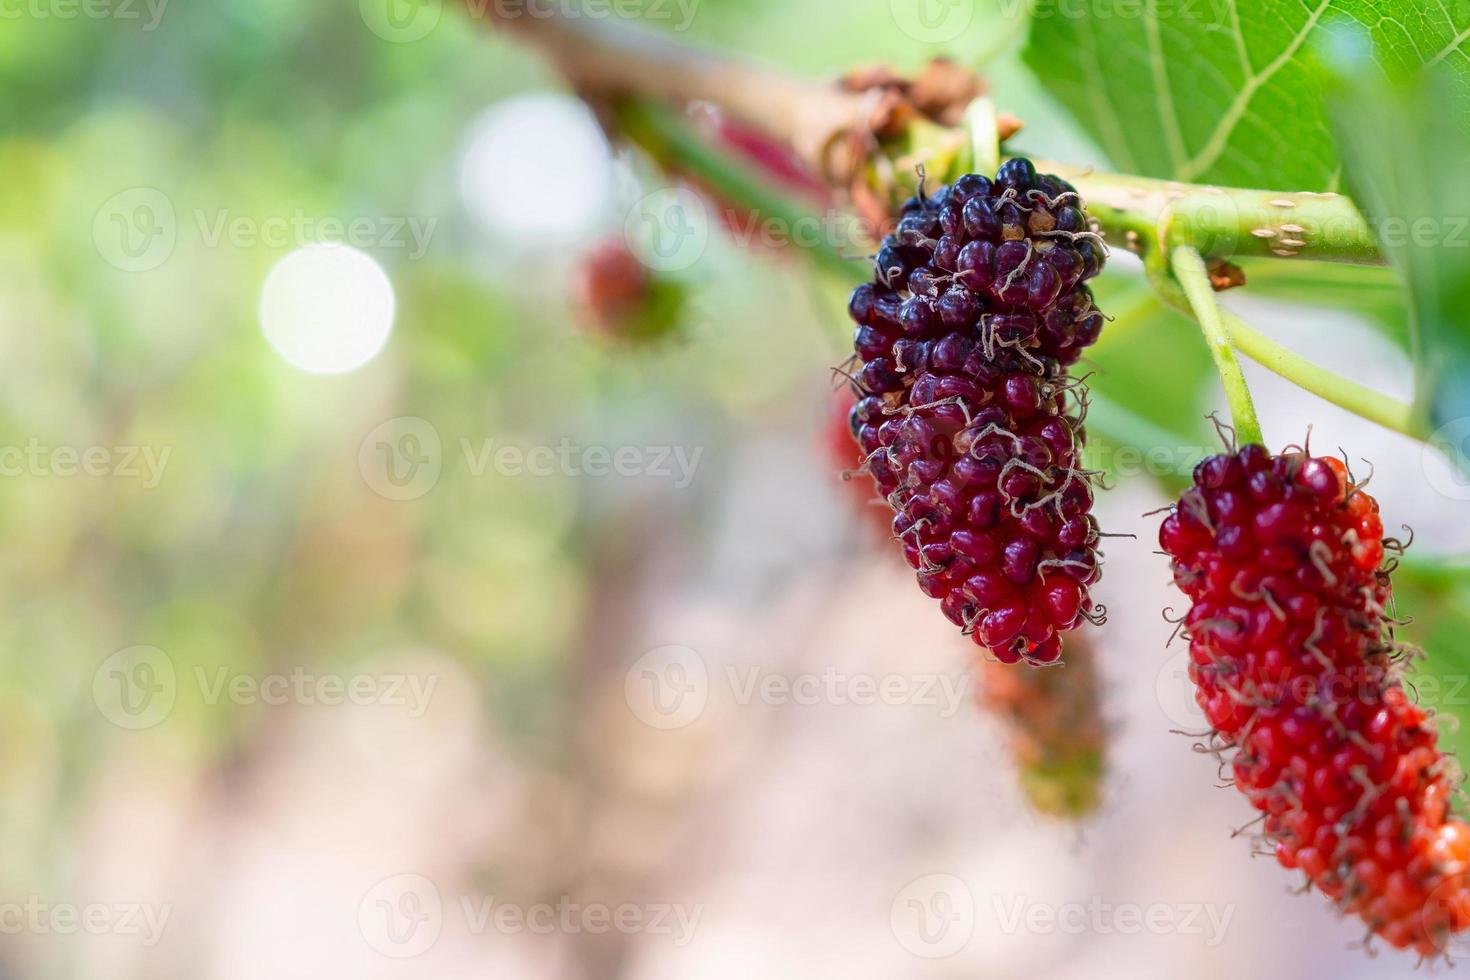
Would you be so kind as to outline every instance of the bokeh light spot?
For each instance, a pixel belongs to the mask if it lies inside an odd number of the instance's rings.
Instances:
[[[260,301],[260,322],[267,341],[287,363],[311,373],[344,373],[363,366],[382,349],[391,331],[395,310],[394,290],[384,270],[367,254],[342,244],[313,244],[294,250],[278,261],[265,280]]]
[[[466,208],[494,234],[520,238],[530,242],[565,241],[587,234],[610,210],[614,184],[611,151],[594,117],[580,101],[562,95],[538,94],[505,99],[482,114],[471,127],[461,167],[461,192]]]

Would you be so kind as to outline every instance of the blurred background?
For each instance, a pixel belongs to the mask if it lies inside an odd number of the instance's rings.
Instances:
[[[1115,486],[1100,505],[1108,563],[1098,595],[1113,615],[1063,670],[1081,674],[1080,708],[1021,723],[987,698],[970,646],[918,591],[833,452],[834,368],[846,357],[845,280],[803,261],[798,246],[746,248],[695,198],[696,249],[673,259],[651,249],[639,215],[653,194],[690,194],[605,135],[541,62],[453,4],[22,0],[0,13],[0,584],[0,978],[543,977],[1014,977],[1410,975],[1413,957],[1353,949],[1362,936],[1234,831],[1252,815],[1186,733],[1204,730],[1164,608],[1178,605],[1148,517],[1217,440],[1204,416],[1223,402],[1195,328],[1150,300],[1123,255],[1098,290],[1116,318],[1092,356],[1096,387],[1134,422],[1098,425],[1092,450]],[[813,0],[638,0],[605,11],[820,79],[878,60],[911,71],[942,50],[987,73],[997,104],[1025,119],[1024,150],[1081,164],[1109,161],[1041,91],[1017,52],[1027,30],[1020,4],[980,0],[963,30],[936,43],[910,5]],[[1430,558],[1470,548],[1465,487],[1442,459],[1249,367],[1269,436],[1372,459],[1387,526],[1414,525],[1423,557],[1400,592],[1432,657],[1422,672],[1425,699],[1464,709],[1466,592]],[[1349,376],[1407,398],[1412,376],[1392,277],[1374,270],[1282,281],[1224,299],[1258,326]],[[1080,761],[1027,781],[1037,741],[1085,741]]]

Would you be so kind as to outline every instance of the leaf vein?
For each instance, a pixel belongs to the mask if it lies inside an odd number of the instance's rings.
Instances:
[[[1153,76],[1155,96],[1163,132],[1173,168],[1178,171],[1185,159],[1186,150],[1173,96],[1172,89],[1164,62],[1156,0],[1146,0],[1144,22],[1149,54],[1150,68]]]
[[[1333,0],[1323,0],[1310,14],[1306,22],[1279,54],[1259,72],[1249,74],[1199,153],[1176,168],[1176,178],[1183,180],[1191,180],[1207,169],[1217,160],[1257,91],[1280,70],[1289,63]]]
[[[1451,54],[1457,51],[1462,43],[1470,36],[1470,27],[1468,27],[1459,33],[1441,50],[1428,61],[1426,62],[1425,67],[1431,67],[1442,61]]]

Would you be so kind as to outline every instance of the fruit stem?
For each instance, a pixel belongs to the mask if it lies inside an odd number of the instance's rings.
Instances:
[[[998,169],[1001,159],[998,115],[993,101],[988,96],[981,96],[971,102],[964,112],[964,123],[970,134],[971,158],[969,172],[992,174]]]
[[[1231,312],[1221,309],[1221,316],[1230,341],[1236,349],[1269,370],[1329,402],[1377,424],[1420,441],[1426,440],[1431,435],[1429,428],[1411,406],[1335,373],[1280,345]]]
[[[1222,381],[1239,445],[1263,444],[1263,437],[1252,399],[1213,290],[1205,263],[1199,251],[1191,246],[1176,246],[1170,254],[1170,265],[1174,278],[1182,289],[1205,338]]]
[[[773,189],[752,169],[707,145],[680,116],[664,105],[644,99],[629,98],[619,101],[612,111],[619,131],[664,166],[694,175],[719,196],[755,214],[763,223],[768,221],[792,233],[801,228],[828,228],[833,215],[818,216]],[[868,271],[860,254],[844,255],[837,243],[838,236],[823,233],[804,237],[802,244],[818,265],[850,282],[860,282]],[[855,254],[863,248],[855,223],[850,248]]]

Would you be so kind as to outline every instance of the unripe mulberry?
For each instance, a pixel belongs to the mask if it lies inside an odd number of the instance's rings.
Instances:
[[[684,289],[679,283],[660,276],[642,264],[629,248],[622,235],[604,238],[584,255],[573,271],[573,291],[582,320],[595,332],[614,340],[639,342],[661,339],[677,332],[684,301]]]
[[[1406,692],[1398,675],[1404,651],[1393,642],[1390,578],[1398,543],[1384,537],[1377,502],[1353,482],[1343,462],[1296,451],[1273,456],[1257,444],[1236,453],[1211,457],[1196,467],[1194,482],[1163,522],[1159,535],[1178,586],[1193,602],[1181,625],[1190,641],[1191,677],[1220,751],[1230,753],[1234,783],[1264,815],[1264,832],[1282,866],[1299,870],[1343,911],[1358,915],[1391,945],[1434,956],[1451,934],[1470,926],[1470,828],[1447,809],[1459,775],[1437,746],[1431,720]]]
[[[1036,810],[1057,817],[1078,819],[1094,811],[1100,802],[1108,734],[1101,707],[1102,701],[1095,651],[1091,643],[1069,640],[1066,664],[1057,670],[1014,670],[997,661],[983,658],[977,665],[977,703],[997,716],[1006,726],[1023,793]]]
[[[1055,177],[1037,175],[1028,160],[1011,159],[991,179],[973,174],[905,203],[896,228],[878,251],[874,281],[856,288],[848,309],[857,326],[855,385],[863,395],[852,410],[852,429],[878,491],[895,509],[892,529],[924,592],[939,600],[944,614],[1003,662],[1054,663],[1061,654],[1060,633],[1097,614],[1088,591],[1099,575],[1091,484],[1079,461],[1083,435],[1080,397],[1071,408],[1067,394],[1079,385],[1065,371],[1098,336],[1103,320],[1085,283],[1101,269],[1104,253],[1074,188]]]

